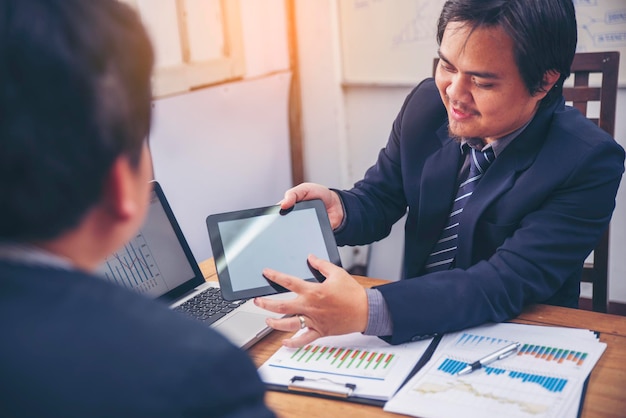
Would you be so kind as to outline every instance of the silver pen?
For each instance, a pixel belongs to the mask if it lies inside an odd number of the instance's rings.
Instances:
[[[457,373],[458,376],[466,375],[487,365],[497,360],[503,359],[517,352],[521,344],[516,342],[508,345],[499,350],[480,359],[468,365]]]

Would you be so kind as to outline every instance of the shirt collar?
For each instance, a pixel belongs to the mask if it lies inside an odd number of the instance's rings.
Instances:
[[[522,133],[525,128],[529,125],[532,120],[532,117],[526,124],[514,131],[509,134],[494,141],[488,144],[483,146],[482,140],[475,138],[465,138],[461,139],[460,148],[462,155],[468,147],[478,150],[483,151],[489,148],[493,149],[496,159],[510,143]]]
[[[51,267],[68,270],[75,270],[73,263],[68,259],[44,250],[31,244],[24,244],[9,242],[0,243],[0,260],[10,261],[26,265],[30,265]]]

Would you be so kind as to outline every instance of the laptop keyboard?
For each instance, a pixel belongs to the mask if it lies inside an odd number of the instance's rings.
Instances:
[[[227,301],[223,299],[220,289],[216,287],[211,287],[173,309],[184,313],[202,321],[207,324],[211,324],[242,305],[247,299],[235,301]]]

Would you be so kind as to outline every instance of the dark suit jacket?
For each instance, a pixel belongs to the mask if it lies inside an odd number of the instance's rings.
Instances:
[[[340,192],[346,215],[345,224],[335,235],[339,245],[362,245],[384,238],[394,223],[408,211],[405,233],[403,280],[379,287],[390,310],[393,324],[392,342],[399,343],[421,335],[457,330],[489,321],[502,321],[518,315],[525,305],[537,302],[576,307],[578,299],[582,264],[608,225],[615,203],[615,198],[624,168],[624,151],[610,136],[561,100],[552,105],[542,107],[524,131],[508,145],[491,166],[465,206],[460,223],[456,269],[424,275],[424,264],[446,221],[456,189],[456,183],[461,155],[458,144],[448,137],[446,112],[433,80],[428,78],[409,94],[393,126],[388,143],[380,152],[377,162],[351,190]]]
[[[22,266],[0,261],[0,417],[218,417],[241,418],[274,416],[263,404],[264,387],[250,358],[212,329],[172,311],[162,304],[118,287],[100,278],[81,273],[42,267]]]

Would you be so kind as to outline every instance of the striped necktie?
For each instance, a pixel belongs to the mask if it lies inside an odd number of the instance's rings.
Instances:
[[[476,186],[489,166],[495,159],[495,154],[491,147],[482,152],[471,148],[470,162],[470,166],[468,178],[460,184],[446,225],[442,231],[440,238],[434,247],[426,262],[425,268],[427,273],[449,269],[455,259],[457,248],[457,242],[460,217],[466,202],[472,194]]]

